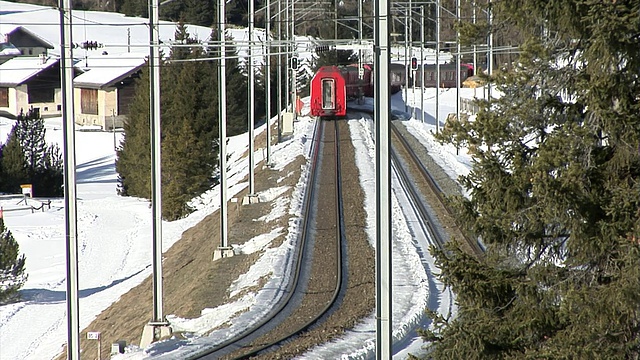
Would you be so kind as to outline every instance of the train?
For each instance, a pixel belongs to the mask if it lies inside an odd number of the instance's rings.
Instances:
[[[431,88],[436,87],[437,77],[437,68],[435,64],[424,64],[424,74],[423,81],[421,81],[420,73],[420,69],[411,70],[410,82],[410,86],[415,86],[420,87],[423,83],[425,87],[429,87]],[[452,88],[456,87],[456,63],[440,64],[440,88]],[[460,77],[459,75],[460,86],[468,78],[474,75],[474,68],[472,64],[462,63],[460,65]],[[413,80],[415,77],[415,83]]]
[[[311,91],[310,112],[312,116],[321,117],[345,117],[347,110],[347,102],[362,97],[373,97],[375,88],[374,79],[374,69],[372,64],[363,64],[362,69],[362,80],[359,75],[359,68],[357,63],[345,66],[339,66],[333,65],[320,67],[311,80]],[[405,85],[414,86],[436,87],[436,64],[424,64],[424,76],[421,82],[419,70],[409,70],[402,64],[392,62],[389,66],[389,72],[390,94],[398,93]],[[440,64],[441,75],[439,87],[456,87],[456,64]],[[465,80],[473,75],[473,66],[469,64],[461,64],[459,80],[461,84]],[[406,78],[409,72],[409,79]]]
[[[373,97],[374,93],[374,70],[372,64],[364,64],[362,67],[362,79],[360,79],[359,70],[357,63],[345,66],[323,66],[318,69],[311,80],[311,95],[310,112],[312,116],[323,117],[342,117],[346,115],[348,101],[356,99],[363,96],[368,97]],[[399,92],[406,82],[406,76],[405,67],[400,64],[391,64],[389,69],[390,73],[390,90],[391,94]]]

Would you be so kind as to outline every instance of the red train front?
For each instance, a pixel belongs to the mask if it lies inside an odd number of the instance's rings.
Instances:
[[[323,66],[315,74],[311,81],[311,94],[310,111],[312,116],[325,117],[332,116],[341,117],[346,115],[346,106],[347,100],[345,79],[340,68],[336,66]]]
[[[312,116],[321,117],[341,117],[346,116],[347,106],[347,101],[356,99],[363,96],[368,97],[374,97],[374,77],[372,64],[362,64],[362,77],[360,77],[360,71],[357,64],[352,64],[345,66],[324,66],[320,67],[312,79],[310,93],[311,97],[310,106],[310,112]],[[398,92],[405,83],[404,66],[390,66],[390,91],[392,94]]]

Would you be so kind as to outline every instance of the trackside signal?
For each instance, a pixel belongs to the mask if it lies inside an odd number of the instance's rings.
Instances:
[[[411,60],[411,69],[413,70],[417,70],[418,68],[418,64],[417,59],[416,57],[412,57]]]
[[[290,60],[290,68],[293,70],[297,70],[298,68],[298,58],[296,57],[292,57]]]

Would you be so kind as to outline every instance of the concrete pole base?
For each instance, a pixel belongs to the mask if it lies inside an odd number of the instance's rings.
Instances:
[[[259,203],[260,201],[258,196],[256,195],[248,195],[243,198],[242,205],[245,205]]]
[[[214,250],[213,259],[213,261],[220,260],[218,259],[224,258],[231,257],[235,255],[232,247],[219,247],[218,249]]]
[[[159,340],[169,338],[172,334],[172,330],[168,323],[150,323],[145,325],[140,342],[140,347],[144,349],[145,348],[154,342]]]

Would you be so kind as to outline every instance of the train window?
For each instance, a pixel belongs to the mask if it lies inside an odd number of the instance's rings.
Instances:
[[[322,109],[335,109],[335,81],[332,79],[322,79]]]

